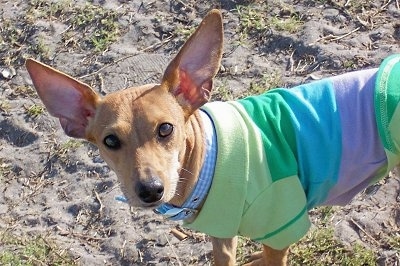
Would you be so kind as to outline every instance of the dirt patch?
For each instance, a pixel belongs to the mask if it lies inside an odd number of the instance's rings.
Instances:
[[[9,1],[1,0],[0,23],[0,215],[0,231],[19,237],[30,235],[40,235],[52,241],[73,258],[71,263],[94,265],[209,265],[211,245],[205,235],[185,230],[175,223],[166,221],[149,210],[133,209],[114,199],[121,194],[116,178],[100,157],[96,148],[88,143],[72,140],[64,136],[56,120],[49,116],[31,88],[32,84],[23,65],[25,58],[33,57],[81,79],[103,94],[126,87],[159,81],[167,63],[209,9],[221,8],[224,17],[225,41],[222,67],[216,81],[215,99],[229,99],[279,86],[288,87],[314,79],[358,69],[376,67],[388,55],[400,52],[400,10],[398,1],[275,1],[157,1],[150,2],[113,0],[109,1]],[[399,260],[399,179],[396,173],[390,178],[368,190],[344,208],[337,208],[323,224],[334,227],[336,237],[347,247],[358,243],[377,254],[376,264],[397,265]],[[186,240],[180,240],[170,233],[171,229],[178,229],[187,235]],[[313,211],[314,223],[321,224],[321,211]],[[2,245],[0,253],[12,250],[16,245]]]

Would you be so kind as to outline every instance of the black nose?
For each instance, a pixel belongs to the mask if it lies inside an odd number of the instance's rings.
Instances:
[[[154,177],[143,181],[139,181],[136,183],[135,190],[138,196],[143,202],[148,203],[154,203],[158,201],[162,198],[164,190],[164,187],[161,181],[158,177]]]

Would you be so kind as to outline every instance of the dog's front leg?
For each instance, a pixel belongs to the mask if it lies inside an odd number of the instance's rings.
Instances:
[[[267,265],[280,266],[286,266],[287,262],[287,258],[289,247],[286,248],[282,250],[276,250],[270,247],[264,245],[263,252],[267,262]]]
[[[263,251],[258,252],[254,254],[250,257],[250,261],[243,266],[286,266],[287,264],[287,257],[289,248],[286,248],[282,250],[277,250],[272,248],[265,245],[263,247]]]
[[[211,237],[213,248],[213,250],[214,262],[216,266],[231,266],[235,265],[236,259],[237,237],[229,238],[219,238]]]

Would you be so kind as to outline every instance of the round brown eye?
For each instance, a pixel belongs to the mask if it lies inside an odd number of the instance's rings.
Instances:
[[[159,126],[158,134],[160,138],[165,138],[171,135],[173,131],[173,127],[174,128],[172,124],[168,123],[164,123]]]
[[[105,137],[103,141],[104,145],[110,149],[115,150],[119,149],[121,147],[121,143],[118,137],[114,135],[109,135]]]

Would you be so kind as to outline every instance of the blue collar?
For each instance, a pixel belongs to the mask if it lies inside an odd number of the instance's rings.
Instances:
[[[204,111],[200,111],[205,131],[206,147],[206,153],[202,168],[197,182],[190,196],[186,200],[182,206],[180,207],[167,203],[162,204],[155,209],[154,210],[155,213],[160,214],[171,220],[185,220],[190,218],[197,213],[200,206],[205,199],[211,186],[214,172],[217,154],[217,142],[215,129],[212,120]]]

